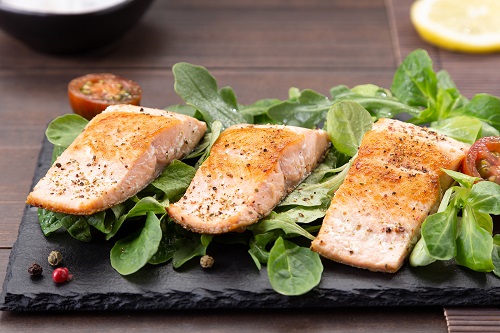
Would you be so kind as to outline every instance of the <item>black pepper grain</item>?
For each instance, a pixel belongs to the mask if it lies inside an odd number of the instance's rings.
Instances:
[[[35,263],[34,263],[28,268],[28,272],[32,277],[36,277],[41,275],[43,271],[43,269],[39,264]]]

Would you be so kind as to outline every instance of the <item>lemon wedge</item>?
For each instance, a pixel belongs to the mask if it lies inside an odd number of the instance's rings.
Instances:
[[[411,11],[411,20],[415,28],[422,39],[432,44],[449,50],[470,53],[488,53],[500,50],[500,0],[417,0],[412,4]]]

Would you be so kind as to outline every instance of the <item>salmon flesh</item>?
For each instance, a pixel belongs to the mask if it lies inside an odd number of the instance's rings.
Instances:
[[[217,234],[242,230],[270,213],[276,205],[308,175],[322,159],[329,146],[328,136],[325,131],[280,125],[236,125],[225,130],[212,147],[209,158],[200,166],[184,196],[176,203],[169,205],[168,212],[173,219],[187,229],[203,234]]]
[[[129,105],[117,105],[109,107],[90,121],[82,132],[74,141],[57,159],[45,175],[36,185],[27,198],[28,204],[56,212],[77,215],[88,215],[104,210],[120,203],[133,196],[156,178],[171,161],[182,158],[196,146],[206,131],[206,124],[188,116],[162,110]]]
[[[380,119],[364,137],[357,156],[353,162],[343,183],[334,195],[317,238],[312,243],[312,250],[327,258],[342,263],[374,271],[389,272],[396,272],[402,265],[420,236],[420,226],[428,215],[436,211],[444,191],[452,185],[452,179],[444,173],[441,169],[458,170],[468,149],[467,145],[424,128],[396,120]]]

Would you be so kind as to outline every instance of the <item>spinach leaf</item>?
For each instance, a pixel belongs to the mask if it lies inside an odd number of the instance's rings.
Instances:
[[[206,255],[207,248],[212,239],[212,236],[195,234],[191,234],[193,236],[189,237],[178,238],[174,243],[175,251],[173,255],[172,264],[174,268],[178,268],[190,260],[196,257]]]
[[[125,221],[132,218],[137,217],[146,216],[150,212],[156,214],[165,214],[166,211],[164,205],[152,197],[144,197],[138,201],[133,204],[133,200],[131,199],[127,200],[127,206],[133,206],[126,212],[122,213],[122,215],[114,222],[110,232],[106,234],[106,240],[108,240],[115,236],[122,226]]]
[[[420,49],[412,52],[406,57],[395,73],[392,85],[390,90],[400,101],[411,106],[429,107],[429,101],[435,101],[437,93],[437,78],[433,68],[433,62],[425,50]]]
[[[349,156],[354,156],[357,152],[364,134],[371,129],[373,122],[370,114],[362,106],[355,102],[349,101],[341,101],[332,106],[327,115],[327,123],[326,128],[332,143],[338,151]]]
[[[195,168],[177,160],[175,160],[164,169],[164,171],[149,185],[161,191],[169,201],[174,202],[178,200],[184,194],[196,172]]]
[[[180,104],[176,104],[178,105],[173,105],[165,108],[165,110],[185,115],[190,116],[199,120],[203,120],[203,115],[194,107],[190,105]]]
[[[85,216],[70,215],[59,213],[55,213],[56,218],[59,219],[62,225],[72,237],[84,242],[90,242],[92,238],[91,232],[90,230],[90,226]]]
[[[284,234],[281,230],[277,229],[272,230],[261,234],[256,234],[249,240],[249,248],[248,252],[259,270],[261,269],[261,264],[267,264],[269,257],[270,252],[267,248],[269,244],[273,243],[276,239]]]
[[[144,266],[157,251],[162,237],[162,231],[160,225],[160,221],[153,212],[148,212],[145,224],[143,228],[135,233],[130,235],[123,239],[117,241],[111,250],[110,257],[112,267],[122,275],[128,275],[134,273]]]
[[[323,270],[323,266],[319,255],[308,248],[301,247],[280,237],[276,241],[271,249],[267,266],[267,271],[270,283],[275,291],[281,294],[289,296],[301,295],[309,291],[319,284]]]
[[[202,140],[198,145],[189,155],[184,158],[189,159],[200,157],[195,166],[196,170],[201,164],[209,155],[211,148],[219,136],[223,128],[222,123],[218,121],[214,121],[211,125],[210,131],[206,132]]]
[[[461,108],[456,110],[453,114],[456,115],[464,115],[473,117],[481,120],[493,127],[498,131],[500,131],[500,98],[487,94],[476,94],[466,105]]]
[[[157,252],[149,259],[148,264],[159,264],[164,263],[172,259],[176,250],[174,245],[179,236],[175,232],[175,227],[172,225],[176,223],[166,218],[161,218],[160,225],[162,233],[162,237],[159,244]]]
[[[67,148],[74,140],[83,130],[89,121],[79,115],[73,114],[65,114],[67,115],[60,116],[55,119],[51,121],[47,128],[45,133],[48,140],[54,145],[60,147]]]
[[[91,215],[87,217],[86,218],[88,224],[105,234],[111,232],[113,223],[114,223],[114,216],[111,216],[111,218],[106,218],[107,216],[106,211],[102,211]]]
[[[336,86],[329,89],[334,102],[345,100],[349,100],[358,103],[369,112],[378,119],[379,118],[394,118],[397,114],[405,113],[415,117],[420,114],[421,110],[398,101],[388,90],[371,84],[362,85],[356,86],[351,89],[343,85]]]
[[[239,105],[239,111],[245,118],[249,116],[253,118],[253,124],[278,124],[278,122],[272,119],[268,116],[267,112],[269,108],[282,102],[281,100],[277,99],[263,99],[257,101],[250,105]]]
[[[437,122],[432,122],[430,128],[434,130],[439,133],[455,139],[469,144],[473,144],[477,139],[481,137],[483,125],[479,119],[468,116],[458,116],[435,121]]]
[[[204,119],[207,124],[212,124],[215,120],[219,120],[225,128],[233,125],[247,122],[245,118],[238,112],[232,100],[228,95],[228,91],[224,89],[223,96],[219,92],[215,78],[203,67],[182,62],[174,65],[172,69],[175,80],[174,88],[176,92],[188,105],[192,105],[202,114]],[[226,102],[231,99],[230,103]]]
[[[297,98],[293,98],[274,105],[269,108],[267,112],[270,118],[279,123],[287,125],[298,126],[308,128],[313,128],[325,120],[326,114],[331,107],[332,103],[327,97],[310,89],[307,89],[300,92],[300,96]]]
[[[62,224],[60,220],[56,217],[56,213],[53,212],[45,209],[44,209],[39,208],[37,212],[38,216],[38,220],[40,224],[42,232],[43,232],[45,236],[47,236],[56,231],[62,227]]]
[[[314,237],[301,227],[286,213],[277,213],[273,212],[265,218],[247,228],[255,233],[264,233],[271,230],[279,229],[285,232],[285,234],[293,234],[302,236],[313,241]]]

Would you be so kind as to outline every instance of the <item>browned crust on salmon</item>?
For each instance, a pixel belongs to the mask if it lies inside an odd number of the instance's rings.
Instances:
[[[327,258],[346,264],[375,271],[388,272],[396,272],[402,265],[419,237],[421,224],[429,214],[435,212],[443,193],[452,184],[452,179],[444,173],[442,169],[458,170],[464,157],[468,147],[464,144],[423,128],[395,120],[380,119],[364,137],[358,153],[343,183],[334,195],[317,238],[312,243],[311,249]]]
[[[183,198],[168,207],[168,213],[176,222],[193,231],[208,234],[216,234],[240,230],[269,214],[276,205],[314,169],[330,145],[325,131],[274,125],[237,125],[224,131],[213,146],[208,159],[201,165]]]
[[[87,125],[84,130],[59,157],[29,195],[26,202],[31,205],[57,212],[76,215],[89,215],[104,210],[124,201],[138,192],[156,178],[166,165],[175,159],[181,158],[195,147],[205,132],[207,126],[194,118],[162,110],[126,105],[110,106],[102,113],[93,118]]]

